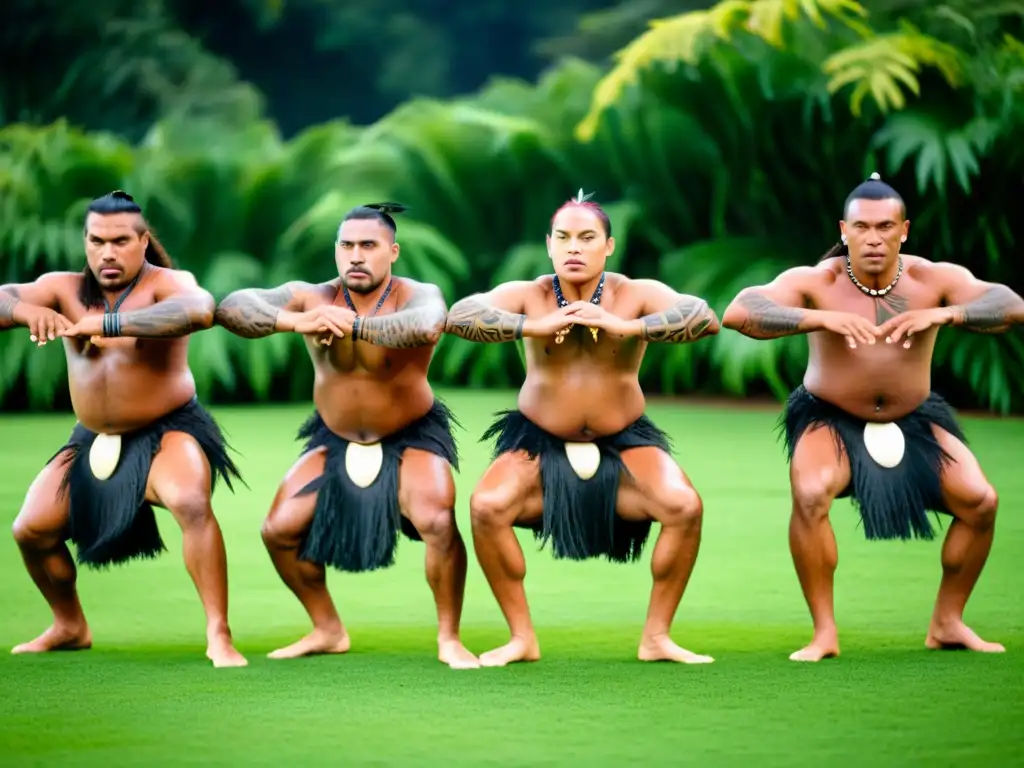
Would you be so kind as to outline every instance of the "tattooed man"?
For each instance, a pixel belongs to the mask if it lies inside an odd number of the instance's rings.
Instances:
[[[815,267],[789,269],[767,285],[743,290],[723,316],[723,325],[760,340],[808,332],[810,357],[803,384],[790,395],[783,421],[790,465],[792,508],[789,534],[792,559],[815,626],[811,643],[790,656],[794,661],[817,661],[840,654],[833,604],[833,581],[838,551],[828,515],[834,498],[850,497],[858,508],[867,539],[933,538],[927,511],[946,513],[953,518],[941,553],[943,575],[925,643],[928,648],[965,647],[976,651],[1001,652],[1002,645],[984,641],[963,623],[963,610],[987,559],[993,536],[998,497],[970,451],[951,407],[931,389],[930,369],[938,328],[949,325],[980,332],[999,332],[1024,321],[1024,300],[1005,286],[980,281],[962,267],[899,253],[910,229],[904,203],[899,194],[876,175],[853,190],[846,200],[840,240]]]
[[[91,647],[92,639],[76,589],[76,568],[65,542],[69,539],[76,545],[79,564],[97,568],[158,555],[164,548],[152,506],[165,507],[182,528],[185,563],[198,591],[207,616],[207,656],[216,667],[243,666],[247,663],[234,647],[227,619],[227,567],[223,538],[211,507],[211,494],[218,475],[231,487],[231,478],[240,479],[218,425],[196,399],[194,381],[188,365],[188,335],[212,326],[215,300],[186,272],[175,270],[132,198],[120,190],[90,202],[85,223],[86,266],[81,273],[46,273],[31,284],[0,286],[0,329],[26,325],[37,346],[62,338],[67,361],[71,401],[78,421],[70,437],[32,484],[13,528],[27,570],[53,611],[53,625],[37,638],[12,649],[16,654]]]
[[[305,442],[303,453],[281,483],[263,527],[263,538],[278,573],[308,612],[314,629],[299,641],[270,653],[271,658],[291,658],[311,654],[347,652],[351,640],[326,588],[325,566],[348,572],[365,572],[393,565],[399,529],[409,538],[425,542],[426,576],[435,598],[439,624],[439,659],[453,668],[479,667],[477,659],[464,648],[458,636],[467,568],[467,554],[454,517],[455,491],[452,468],[459,466],[450,412],[434,395],[426,377],[433,353],[443,330],[447,308],[438,288],[392,275],[392,266],[400,254],[393,214],[405,209],[395,204],[374,204],[355,208],[346,215],[338,232],[335,252],[339,277],[322,284],[290,283],[272,290],[243,289],[226,297],[217,308],[216,322],[242,337],[255,338],[279,332],[302,333],[316,373],[313,395],[316,410],[298,433]]]
[[[638,371],[648,342],[686,343],[717,332],[720,324],[704,300],[676,293],[655,280],[635,280],[604,270],[614,247],[609,218],[599,206],[586,200],[581,192],[555,212],[546,242],[555,273],[532,281],[507,283],[485,294],[468,297],[451,307],[445,331],[475,342],[496,343],[523,339],[526,355],[526,380],[518,396],[518,410],[503,412],[483,438],[497,437],[494,461],[473,492],[470,505],[476,555],[510,627],[510,642],[481,656],[483,666],[502,666],[512,662],[539,660],[540,652],[524,592],[525,560],[513,527],[530,528],[542,542],[551,540],[555,557],[580,560],[602,556],[613,562],[632,562],[640,556],[654,520],[662,525],[650,562],[654,581],[638,658],[702,664],[713,660],[678,647],[669,637],[670,626],[695,563],[701,535],[702,500],[671,456],[668,437],[645,416],[645,399],[638,380]]]

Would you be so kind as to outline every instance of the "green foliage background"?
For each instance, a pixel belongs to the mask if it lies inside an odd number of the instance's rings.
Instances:
[[[532,277],[549,269],[543,239],[551,212],[580,187],[594,192],[610,213],[618,245],[611,269],[663,280],[681,291],[705,296],[719,313],[742,287],[769,280],[787,266],[812,263],[836,241],[842,202],[850,188],[876,169],[906,196],[912,221],[908,252],[965,264],[982,277],[1022,290],[1020,193],[1024,176],[1024,3],[963,0],[942,4],[906,1],[862,5],[848,0],[724,0],[715,6],[659,20],[619,52],[611,66],[565,57],[534,82],[495,77],[471,97],[408,100],[374,123],[359,127],[341,119],[317,124],[286,140],[240,84],[207,90],[198,102],[175,99],[137,141],[102,131],[84,131],[65,121],[7,123],[0,131],[0,282],[28,281],[44,271],[82,267],[81,218],[89,198],[123,187],[137,197],[173,257],[219,298],[242,286],[272,286],[289,279],[321,280],[333,275],[332,240],[339,218],[353,205],[379,199],[398,199],[412,208],[400,221],[400,273],[439,284],[449,301],[507,280]],[[759,343],[728,332],[686,347],[652,346],[641,377],[648,392],[784,395],[801,379],[806,358],[805,338]],[[193,337],[191,351],[201,397],[218,401],[308,399],[312,377],[299,339],[283,336],[247,342],[218,328]],[[1024,407],[1024,346],[1018,333],[993,337],[943,329],[936,354],[934,385],[960,405],[1016,413]],[[66,406],[65,363],[59,348],[34,349],[23,332],[0,333],[0,404],[41,409]],[[435,381],[449,386],[504,387],[519,383],[523,370],[515,345],[476,345],[445,337],[431,371]]]

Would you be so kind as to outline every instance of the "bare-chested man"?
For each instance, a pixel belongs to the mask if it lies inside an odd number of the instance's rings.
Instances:
[[[91,647],[92,637],[76,589],[76,567],[65,542],[75,543],[79,563],[95,569],[158,555],[165,549],[152,505],[167,509],[182,528],[184,559],[207,614],[207,657],[218,667],[246,665],[246,661],[234,647],[228,622],[227,571],[224,542],[210,502],[218,474],[231,487],[231,477],[240,478],[218,425],[196,399],[194,381],[187,362],[189,334],[212,326],[215,300],[186,272],[175,270],[132,198],[119,190],[91,202],[85,221],[86,268],[80,273],[48,273],[29,284],[0,286],[0,330],[25,325],[38,346],[62,338],[67,360],[71,400],[78,421],[67,443],[50,461],[31,485],[13,530],[29,574],[49,604],[54,616],[53,625],[37,638],[12,649],[16,654]]]
[[[468,557],[454,517],[455,491],[452,468],[459,466],[449,410],[434,396],[426,375],[446,318],[446,302],[437,287],[393,276],[391,267],[400,254],[392,214],[405,209],[389,203],[356,207],[346,215],[340,227],[335,250],[339,278],[318,285],[296,282],[271,290],[246,289],[227,296],[217,309],[216,322],[242,337],[255,338],[278,332],[303,333],[316,373],[313,398],[317,409],[298,434],[306,441],[304,453],[282,481],[263,527],[263,538],[278,573],[309,613],[314,631],[293,644],[270,653],[270,658],[292,658],[310,654],[347,652],[351,641],[325,585],[325,565],[347,572],[365,572],[393,565],[399,528],[408,538],[425,542],[427,578],[437,605],[439,659],[453,668],[477,668],[480,662],[462,646],[459,633]]]
[[[640,557],[654,520],[662,525],[652,556],[653,591],[639,649],[639,659],[705,663],[713,660],[680,648],[669,637],[670,627],[696,560],[701,536],[702,500],[670,455],[669,439],[644,415],[645,399],[637,378],[647,342],[685,343],[719,331],[719,322],[704,300],[675,293],[663,284],[605,272],[606,261],[615,249],[609,219],[600,207],[585,200],[582,192],[555,213],[547,242],[555,273],[529,282],[513,282],[459,301],[450,311],[445,331],[473,341],[494,343],[525,339],[527,372],[516,410],[502,413],[483,438],[497,437],[495,460],[478,484],[470,502],[476,555],[510,627],[511,642],[480,657],[486,667],[541,658],[524,591],[525,560],[512,526],[530,528],[542,542],[552,540],[555,557],[578,560],[603,556],[613,562],[630,562]]]
[[[985,564],[993,539],[998,496],[969,450],[951,407],[930,389],[932,353],[939,327],[949,325],[987,333],[1003,331],[1024,320],[1024,301],[1006,286],[982,282],[962,267],[899,253],[910,229],[904,203],[896,191],[873,175],[849,194],[840,226],[843,239],[816,266],[788,269],[768,285],[744,289],[727,309],[722,324],[758,340],[808,332],[811,357],[803,384],[790,395],[784,418],[793,504],[790,526],[790,545],[798,576],[814,622],[812,643],[790,655],[794,661],[815,661],[840,654],[832,595],[838,550],[828,516],[834,498],[851,497],[858,508],[868,539],[931,539],[935,535],[926,512],[941,512],[953,516],[941,555],[943,575],[926,640],[927,648],[964,647],[977,651],[1003,652],[1002,645],[984,641],[963,623],[963,610]]]

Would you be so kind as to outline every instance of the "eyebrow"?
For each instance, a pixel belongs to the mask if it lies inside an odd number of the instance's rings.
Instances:
[[[379,242],[378,240],[370,238],[365,238],[358,241],[359,243],[364,245],[369,244],[375,244]],[[342,239],[337,242],[343,245],[350,245],[356,242],[351,240]]]
[[[596,230],[591,229],[587,229],[579,233],[580,235],[591,234],[596,234]],[[557,234],[569,234],[569,232],[565,230],[560,229],[556,229],[555,232]]]

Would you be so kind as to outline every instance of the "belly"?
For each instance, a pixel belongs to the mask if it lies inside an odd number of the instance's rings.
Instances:
[[[322,419],[333,432],[351,441],[367,443],[377,441],[403,428],[427,413],[434,402],[434,395],[426,377],[416,377],[411,381],[394,380],[384,381],[366,374],[335,374],[317,376],[314,387],[313,400]]]
[[[72,348],[68,353],[69,391],[76,418],[85,427],[95,432],[113,434],[129,432],[151,424],[190,401],[195,395],[195,382],[187,363],[187,353],[180,349],[171,348],[157,359],[143,358],[127,349],[103,350],[97,355],[85,356]]]
[[[618,432],[638,419],[645,411],[645,399],[635,374],[612,375],[605,371],[582,371],[578,373],[548,373],[541,371],[529,373],[519,394],[518,408],[532,421],[545,430],[565,440],[585,441]]]
[[[913,411],[927,399],[931,391],[931,360],[934,338],[919,337],[911,349],[881,344],[850,349],[842,342],[812,340],[810,361],[803,384],[811,393],[865,420],[883,422],[897,419]]]

